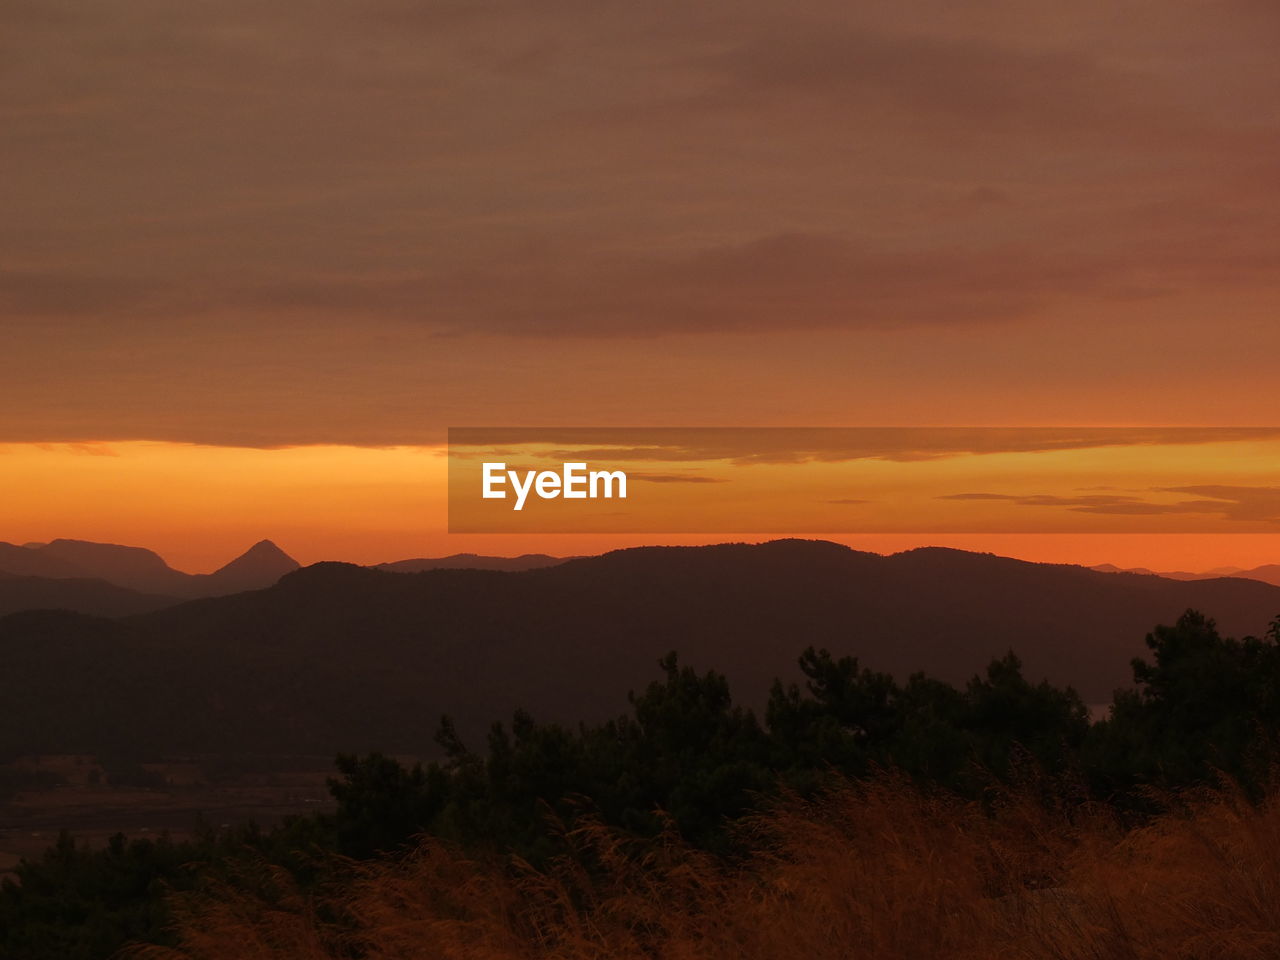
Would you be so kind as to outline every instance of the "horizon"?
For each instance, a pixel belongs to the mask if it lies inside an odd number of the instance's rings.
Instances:
[[[1280,533],[1220,532],[1235,519],[1213,520],[1212,532],[1134,532],[1127,526],[1137,521],[1156,531],[1169,522],[1158,512],[1181,506],[1147,502],[1158,482],[1153,450],[1159,455],[1166,487],[1246,491],[1258,503],[1196,500],[1190,509],[1240,509],[1246,518],[1275,510],[1276,490],[1266,486],[1271,443],[1197,443],[1154,447],[1140,439],[1110,448],[1105,457],[1090,449],[1045,454],[1066,473],[1062,480],[1019,478],[1041,454],[988,454],[929,461],[871,462],[872,490],[912,479],[924,466],[934,502],[950,501],[969,510],[996,495],[962,493],[997,481],[1000,488],[1028,492],[1005,508],[1006,529],[986,532],[921,530],[844,532],[821,529],[821,510],[793,528],[695,533],[601,531],[593,533],[449,533],[445,447],[310,446],[259,449],[148,442],[0,445],[0,496],[9,508],[4,535],[12,542],[44,541],[56,536],[144,546],[165,556],[177,569],[209,573],[267,533],[305,563],[334,558],[367,565],[414,557],[470,553],[511,556],[529,553],[577,555],[636,545],[690,544],[796,536],[819,537],[884,554],[929,544],[995,553],[1032,561],[1198,571],[1227,566],[1250,568],[1280,560]],[[683,476],[702,468],[718,478],[743,476],[742,494],[756,497],[746,515],[767,518],[770,504],[784,498],[792,469],[804,475],[805,463],[790,467],[741,465],[714,453],[713,459],[672,465]],[[1094,532],[1038,532],[1044,510],[1076,527],[1085,521]],[[985,458],[1000,461],[1011,479],[980,480],[970,465]],[[691,497],[694,491],[726,489],[723,481],[712,488],[686,483],[657,484],[664,496]],[[910,522],[917,499],[893,508]],[[1236,484],[1231,487],[1184,486],[1205,481]],[[884,520],[896,515],[865,500]],[[1062,505],[1027,509],[1021,501]]]
[[[933,547],[1002,557],[1036,563],[1073,565],[1089,568],[1111,564],[1123,570],[1146,569],[1154,573],[1202,573],[1232,567],[1241,572],[1280,562],[1264,543],[1234,554],[1250,558],[1249,562],[1191,563],[1181,566],[1153,566],[1148,563],[1082,558],[1090,556],[1088,544],[1097,535],[1067,536],[1062,543],[1045,543],[1043,539],[1058,540],[1054,535],[1000,535],[993,537],[916,537],[897,535],[849,537],[802,533],[791,535],[652,537],[639,540],[568,534],[553,538],[551,544],[580,548],[560,551],[512,545],[512,541],[539,540],[546,547],[548,538],[535,535],[474,535],[464,539],[481,542],[457,549],[411,552],[374,560],[350,556],[299,554],[273,536],[260,537],[211,563],[193,569],[154,544],[122,540],[104,540],[64,535],[32,539],[5,539],[0,535],[0,542],[36,549],[59,539],[147,549],[159,556],[170,568],[190,575],[208,575],[266,542],[304,567],[323,562],[340,562],[369,567],[413,559],[443,559],[459,555],[512,559],[537,554],[563,560],[597,556],[614,551],[643,547],[711,546],[721,544],[758,544],[787,539],[834,543],[857,551],[886,556]],[[1159,537],[1182,537],[1187,558],[1201,558],[1197,546],[1203,535],[1164,534]],[[1141,535],[1119,555],[1145,555],[1151,535]],[[1267,543],[1280,551],[1280,535],[1262,535]],[[1165,557],[1180,555],[1166,545],[1160,554]],[[457,547],[456,538],[435,541]],[[1034,545],[1016,545],[1030,538],[1040,541]],[[509,545],[496,548],[495,539]],[[1232,538],[1246,538],[1251,535],[1237,534]],[[1256,555],[1265,558],[1252,563]]]

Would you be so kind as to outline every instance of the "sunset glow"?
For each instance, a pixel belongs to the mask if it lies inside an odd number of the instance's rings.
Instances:
[[[145,543],[182,570],[211,571],[263,536],[271,536],[305,563],[331,558],[363,563],[456,553],[576,555],[641,544],[694,544],[729,539],[756,540],[784,535],[825,536],[865,550],[891,552],[927,544],[1003,553],[1033,560],[1199,569],[1267,563],[1280,545],[1280,533],[1225,532],[1167,533],[1170,517],[1138,518],[1155,532],[1132,532],[1133,517],[1082,514],[1050,509],[1052,514],[1095,532],[1025,532],[1046,522],[1042,510],[993,502],[950,502],[933,499],[998,477],[1003,494],[1043,495],[1044,463],[1030,479],[1020,477],[1018,463],[1048,457],[1050,470],[1079,483],[1142,490],[1191,482],[1256,484],[1268,477],[1275,444],[1263,443],[1101,449],[946,459],[928,463],[880,461],[789,466],[644,462],[644,476],[670,469],[687,475],[709,466],[722,481],[713,488],[722,507],[764,520],[756,531],[727,526],[717,532],[669,533],[661,529],[637,532],[448,534],[447,529],[447,450],[436,446],[361,447],[322,445],[269,449],[140,442],[82,444],[11,444],[0,448],[0,496],[7,506],[13,542],[45,541],[71,528],[81,539]],[[842,533],[840,512],[855,506],[825,502],[849,491],[850,475],[860,477],[860,496],[877,503],[874,533]],[[702,510],[708,485],[660,482],[646,487],[665,496],[668,512]],[[946,532],[945,523],[970,522],[987,527],[985,532]],[[787,500],[796,488],[822,492],[797,507]],[[936,503],[931,533],[914,510]],[[772,506],[791,528],[782,530],[768,512]],[[1028,509],[1041,515],[1022,520]]]

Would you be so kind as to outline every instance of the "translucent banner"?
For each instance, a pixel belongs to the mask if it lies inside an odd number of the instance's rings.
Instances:
[[[1162,533],[1280,532],[1280,428],[1203,427],[1010,428],[554,427],[468,427],[449,429],[449,530],[455,533]]]

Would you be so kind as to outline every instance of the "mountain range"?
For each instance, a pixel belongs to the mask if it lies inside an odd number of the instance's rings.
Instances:
[[[514,557],[487,556],[470,553],[459,553],[439,558],[418,558],[378,564],[374,568],[391,572],[412,573],[438,569],[476,569],[506,571],[520,571],[557,565],[570,558],[560,558],[542,554],[526,554]]]
[[[299,568],[299,564],[268,539],[258,542],[242,555],[210,574],[189,574],[172,568],[156,553],[145,548],[58,538],[50,542],[20,545],[0,542],[0,573],[26,579],[21,585],[8,580],[0,590],[0,613],[35,607],[54,607],[95,614],[112,615],[156,609],[187,599],[231,594],[271,586],[282,576]]]
[[[30,609],[56,609],[112,617],[159,610],[188,599],[225,595],[272,586],[282,576],[299,568],[299,564],[269,540],[263,540],[212,574],[188,574],[172,568],[157,554],[144,548],[60,538],[48,543],[15,544],[0,542],[0,615]],[[505,557],[460,553],[438,558],[418,558],[378,564],[374,568],[395,572],[418,572],[437,569],[473,569],[517,571],[557,565],[566,559],[540,554]]]
[[[0,697],[11,720],[0,729],[0,752],[92,753],[125,745],[145,755],[313,753],[374,749],[422,755],[432,752],[432,735],[441,714],[449,713],[474,745],[491,723],[522,707],[540,718],[575,723],[625,711],[627,693],[657,677],[656,660],[673,649],[686,664],[727,673],[738,701],[760,707],[774,678],[798,680],[794,659],[809,644],[860,658],[864,665],[903,677],[917,670],[959,684],[1011,649],[1023,659],[1027,676],[1075,686],[1088,702],[1100,703],[1131,680],[1129,660],[1144,653],[1145,633],[1192,607],[1215,617],[1228,635],[1261,634],[1280,611],[1280,587],[1235,577],[1186,582],[929,547],[884,557],[823,541],[783,540],[760,544],[635,548],[519,571],[443,569],[404,574],[340,563],[320,563],[287,574],[271,587],[110,619],[56,611],[26,611],[0,619]]]
[[[1098,564],[1091,567],[1095,571],[1111,573],[1128,573],[1159,577],[1177,580],[1201,580],[1228,577],[1256,580],[1280,586],[1280,564],[1267,564],[1248,569],[1236,567],[1223,567],[1204,572],[1170,571],[1155,571],[1143,567],[1123,568],[1110,564]]]

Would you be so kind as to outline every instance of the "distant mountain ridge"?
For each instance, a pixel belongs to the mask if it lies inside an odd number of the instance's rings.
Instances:
[[[71,564],[45,553],[40,549],[0,542],[0,571],[17,576],[34,576],[56,578],[84,577],[87,573]]]
[[[61,538],[45,543],[20,546],[0,542],[0,571],[22,577],[38,577],[56,580],[96,580],[155,598],[189,599],[229,594],[268,587],[301,566],[268,539],[260,541],[243,554],[211,574],[188,574],[170,567],[158,554],[145,548]]]
[[[486,556],[469,553],[458,553],[440,558],[416,558],[373,565],[374,569],[402,573],[415,573],[439,569],[473,569],[507,571],[511,572],[542,568],[560,564],[571,558],[560,558],[542,554],[525,554],[515,557]]]
[[[469,743],[480,745],[490,724],[523,707],[542,720],[598,720],[625,710],[627,693],[656,677],[656,660],[675,649],[686,664],[727,674],[738,702],[760,707],[774,678],[798,680],[794,659],[808,645],[858,657],[864,666],[906,677],[916,671],[961,684],[1011,649],[1023,659],[1027,677],[1075,685],[1087,702],[1104,702],[1131,679],[1129,660],[1145,653],[1143,638],[1157,623],[1171,623],[1189,607],[1213,616],[1227,635],[1261,634],[1280,611],[1280,587],[1234,577],[1184,582],[929,547],[883,557],[823,541],[780,540],[761,544],[634,548],[518,572],[450,568],[403,574],[331,561],[296,570],[268,589],[195,601],[115,621],[59,613],[21,613],[0,619],[0,697],[12,722],[0,728],[0,752],[91,753],[122,741],[156,755],[287,753],[323,754],[346,749],[428,754],[440,714],[452,714]]]
[[[1250,569],[1235,567],[1221,567],[1200,573],[1183,571],[1155,571],[1144,567],[1122,568],[1112,564],[1099,564],[1090,566],[1092,570],[1108,573],[1129,573],[1182,581],[1203,580],[1221,578],[1235,578],[1256,580],[1274,585],[1280,586],[1280,564],[1266,564]]]

